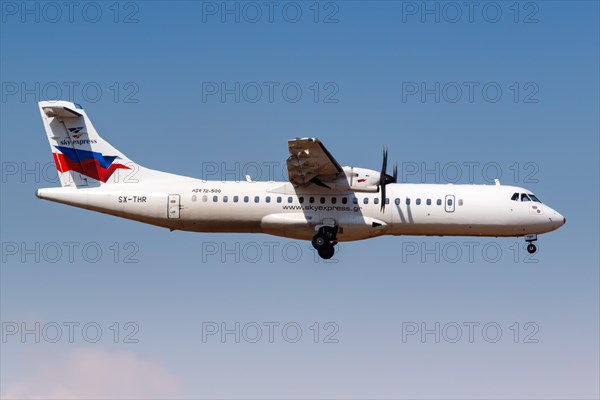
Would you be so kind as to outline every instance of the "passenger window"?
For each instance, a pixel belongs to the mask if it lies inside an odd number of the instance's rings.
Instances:
[[[416,205],[420,205],[421,204],[421,200],[422,199],[418,198],[416,200]]]
[[[353,197],[352,199],[352,203],[354,204],[358,204],[358,199],[357,197]]]
[[[331,203],[334,204],[336,204],[337,200],[337,199],[336,197],[332,197],[331,199]]]
[[[519,193],[514,193],[511,198],[511,200],[515,201],[519,201]]]
[[[248,203],[249,201],[249,196],[244,196],[244,200],[243,198],[244,203]]]
[[[527,194],[523,193],[521,195],[521,201],[523,202],[530,201],[530,199]]]
[[[437,199],[436,204],[439,206],[443,205],[442,204],[442,200],[441,199]]]
[[[218,202],[218,196],[213,196],[213,202]]]
[[[463,200],[461,199],[458,200],[458,205],[461,206],[463,206]]]
[[[410,198],[406,198],[406,202],[405,200],[406,205],[410,205],[411,201]]]
[[[239,201],[239,195],[238,197],[237,195],[233,197],[233,202],[236,203]]]
[[[259,203],[259,196],[255,196],[254,201],[255,203]]]
[[[223,196],[223,202],[226,203],[228,202],[228,196],[224,195],[226,196]]]
[[[427,199],[426,202],[427,205],[431,205],[432,204],[431,199]]]
[[[379,204],[379,198],[377,197],[375,198],[374,199],[374,204]]]
[[[267,202],[265,203],[270,203],[271,199],[270,196],[266,196],[265,200]]]
[[[342,200],[342,204],[347,204],[347,199],[348,201],[347,197],[343,197]]]
[[[205,202],[207,202],[208,198],[206,195],[203,195],[202,197],[202,201]]]
[[[395,204],[398,205],[400,205],[400,198],[396,198],[395,200]]]
[[[363,201],[364,204],[368,204],[369,200],[366,196]]]
[[[325,203],[325,197],[320,197],[320,203],[323,204]]]
[[[282,197],[280,196],[278,196],[276,200],[278,202],[276,203],[281,203],[282,201]]]
[[[447,199],[447,204],[448,206],[452,206],[453,204],[453,200],[450,198]]]
[[[310,204],[314,203],[315,199],[314,197],[310,197],[309,199],[309,203],[312,203]]]
[[[385,198],[385,204],[388,205],[390,201],[389,202],[389,198]]]
[[[301,196],[299,198],[299,202],[301,205],[304,201],[304,198],[305,197]]]
[[[292,203],[293,201],[293,199],[290,195],[287,200],[288,203]]]

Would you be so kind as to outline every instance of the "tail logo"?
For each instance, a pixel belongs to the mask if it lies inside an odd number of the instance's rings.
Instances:
[[[88,150],[76,149],[71,147],[59,146],[54,146],[62,153],[53,153],[54,160],[58,171],[62,173],[69,171],[74,171],[102,182],[106,183],[108,180],[117,169],[132,169],[123,164],[115,162],[118,158],[117,156],[106,156],[101,153]]]

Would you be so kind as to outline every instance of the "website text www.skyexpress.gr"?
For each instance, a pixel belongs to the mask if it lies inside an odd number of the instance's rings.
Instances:
[[[361,208],[360,206],[335,206],[307,205],[282,205],[283,210],[290,210],[313,211],[334,211],[345,212],[343,211],[350,212],[360,212]]]

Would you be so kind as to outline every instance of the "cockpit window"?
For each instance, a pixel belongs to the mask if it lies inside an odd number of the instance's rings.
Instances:
[[[519,201],[519,193],[514,193],[511,198],[511,200],[515,201]]]
[[[522,193],[521,196],[521,201],[525,202],[526,201],[530,201],[530,199],[526,193]]]
[[[538,198],[538,197],[532,194],[529,194],[529,196],[534,202],[538,202],[541,203],[541,202]]]

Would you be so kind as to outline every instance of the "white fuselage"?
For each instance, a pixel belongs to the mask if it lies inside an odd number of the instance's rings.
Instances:
[[[381,193],[352,191],[338,192],[312,185],[314,189],[296,188],[289,182],[231,182],[208,181],[172,176],[173,179],[135,184],[107,185],[91,188],[54,188],[38,190],[37,195],[41,198],[172,229],[200,232],[234,232],[263,233],[292,238],[310,240],[321,225],[339,226],[337,241],[358,240],[381,235],[478,236],[518,236],[551,232],[564,224],[564,217],[551,208],[539,202],[510,200],[513,193],[531,193],[523,188],[497,185],[409,184],[388,184],[386,194],[389,201],[382,213],[380,201]]]

